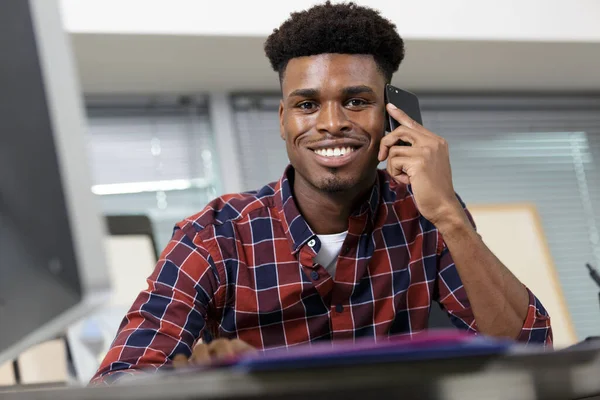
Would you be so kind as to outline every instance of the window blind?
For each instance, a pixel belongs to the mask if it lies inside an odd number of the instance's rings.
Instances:
[[[466,203],[531,202],[537,206],[565,296],[578,336],[582,339],[588,336],[597,335],[600,330],[600,311],[598,301],[598,288],[590,281],[584,264],[591,261],[600,267],[600,247],[597,229],[600,215],[600,97],[571,97],[557,96],[535,97],[513,96],[492,97],[480,96],[428,96],[420,96],[425,127],[449,141],[455,188]],[[240,155],[244,177],[247,184],[257,187],[280,176],[287,161],[285,147],[279,138],[277,107],[278,95],[244,95],[232,98],[239,141],[243,144]]]
[[[564,112],[556,110],[451,110],[430,109],[424,116],[424,123],[433,131],[446,137],[451,148],[451,159],[456,190],[467,203],[532,202],[537,206],[577,334],[581,339],[597,334],[600,323],[597,289],[588,277],[585,262],[598,263],[598,242],[592,234],[598,230],[596,222],[600,180],[597,169],[600,152],[596,145],[600,132],[600,118],[595,112],[571,110]]]
[[[217,180],[216,160],[206,100],[202,97],[97,97],[87,97],[86,102],[89,142],[89,152],[95,193],[99,194],[104,212],[111,214],[145,214],[151,216],[160,252],[169,240],[174,223],[201,210],[216,193]]]
[[[278,180],[282,175],[285,168],[289,162],[285,148],[285,143],[280,137],[278,112],[279,96],[245,95],[238,96],[234,95],[232,99],[232,104],[236,134],[239,144],[238,148],[240,161],[243,186],[243,190],[250,190],[259,189],[267,183]]]

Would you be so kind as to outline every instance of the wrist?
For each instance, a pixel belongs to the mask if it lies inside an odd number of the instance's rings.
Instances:
[[[457,200],[456,204],[449,207],[443,213],[439,213],[441,217],[432,222],[443,237],[449,236],[458,233],[463,233],[474,229],[473,228],[466,214],[463,209],[461,204]]]

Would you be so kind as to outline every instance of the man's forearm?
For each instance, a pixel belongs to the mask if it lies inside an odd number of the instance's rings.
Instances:
[[[488,335],[515,338],[519,335],[528,311],[529,298],[526,288],[500,261],[488,248],[473,228],[461,207],[460,212],[453,213],[453,216],[437,226],[450,252],[467,294],[479,331]]]

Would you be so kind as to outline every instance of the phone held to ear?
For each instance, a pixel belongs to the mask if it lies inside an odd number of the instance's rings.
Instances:
[[[422,120],[419,101],[416,95],[408,91],[400,89],[386,83],[385,92],[385,104],[391,103],[401,110],[418,123],[422,125]],[[387,111],[385,111],[386,127],[386,132],[391,132],[401,125],[399,122],[392,118]],[[410,146],[410,143],[399,141],[398,145],[403,145]]]

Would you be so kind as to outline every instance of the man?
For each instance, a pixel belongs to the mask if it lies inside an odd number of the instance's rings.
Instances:
[[[338,340],[369,336],[408,335],[426,329],[432,301],[439,302],[458,328],[489,335],[551,345],[552,339],[549,316],[534,295],[490,252],[472,226],[468,212],[453,190],[447,143],[388,103],[387,110],[403,126],[384,136],[384,88],[404,57],[404,46],[393,24],[372,10],[352,4],[323,4],[293,15],[269,36],[264,49],[273,67],[279,74],[282,92],[279,112],[281,133],[291,163],[280,180],[252,193],[225,195],[211,202],[202,212],[179,223],[148,282],[148,289],[141,293],[126,316],[94,382],[109,381],[141,368],[155,369],[169,363],[204,362],[253,349],[283,347],[323,340]],[[376,169],[382,160],[387,160],[387,172]],[[413,144],[409,146],[395,146],[400,140]]]

